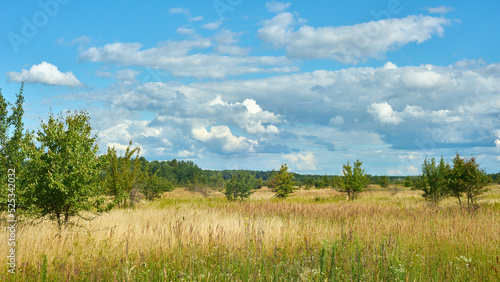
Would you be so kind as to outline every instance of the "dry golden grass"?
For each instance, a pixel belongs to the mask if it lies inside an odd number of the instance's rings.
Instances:
[[[216,192],[208,197],[182,189],[175,189],[153,203],[145,203],[134,209],[116,209],[89,222],[81,221],[76,223],[84,227],[73,227],[60,230],[53,222],[47,221],[34,225],[28,221],[20,222],[17,232],[17,259],[20,273],[39,268],[42,255],[47,255],[49,265],[58,265],[59,271],[70,273],[81,265],[93,265],[95,261],[108,262],[112,265],[123,264],[134,256],[139,264],[146,256],[159,256],[180,247],[206,253],[217,246],[233,250],[247,250],[250,244],[261,251],[270,254],[278,248],[285,248],[289,252],[298,252],[306,246],[317,246],[338,240],[343,236],[355,236],[367,246],[375,248],[383,238],[397,238],[406,251],[427,257],[444,251],[457,250],[453,254],[475,255],[492,259],[500,253],[500,187],[496,186],[483,197],[483,207],[473,214],[459,208],[453,199],[447,200],[438,207],[430,205],[422,199],[419,191],[403,190],[395,194],[380,190],[363,192],[356,201],[347,201],[344,194],[328,189],[297,190],[288,200],[274,200],[272,191],[265,188],[257,191],[246,201],[228,202],[222,193]],[[8,249],[5,231],[1,232],[4,243],[0,244],[0,253],[6,254]],[[6,256],[1,256],[0,261],[2,268],[6,266]],[[2,231],[6,223],[2,222]]]

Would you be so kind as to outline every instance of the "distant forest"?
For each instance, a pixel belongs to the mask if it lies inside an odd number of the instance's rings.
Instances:
[[[165,161],[148,161],[143,157],[139,157],[142,169],[149,168],[147,173],[151,175],[155,174],[159,177],[165,178],[178,187],[187,186],[195,184],[207,185],[211,183],[211,180],[215,178],[219,175],[225,180],[231,179],[232,175],[236,174],[241,171],[247,171],[257,179],[263,181],[263,186],[267,186],[267,183],[277,171],[227,170],[205,170],[201,168],[192,161],[176,160],[176,159]],[[297,186],[313,186],[317,188],[336,187],[339,175],[324,175],[302,174],[294,173],[294,184]],[[417,176],[377,176],[368,174],[369,184],[386,184],[403,185],[408,178],[412,182],[419,177]],[[494,183],[500,183],[500,173],[489,174]]]

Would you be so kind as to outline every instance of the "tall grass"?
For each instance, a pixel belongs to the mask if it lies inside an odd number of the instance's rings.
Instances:
[[[79,222],[80,227],[73,227],[60,231],[54,223],[46,221],[37,224],[29,221],[21,221],[17,233],[18,273],[14,276],[7,272],[6,256],[1,256],[0,281],[20,280],[163,281],[342,281],[346,280],[365,281],[407,280],[412,281],[498,281],[500,277],[500,191],[495,188],[483,198],[483,207],[473,214],[458,207],[452,199],[436,207],[424,202],[418,192],[405,190],[395,194],[388,191],[367,191],[354,201],[347,201],[344,195],[331,190],[299,190],[291,198],[284,200],[273,199],[271,190],[262,189],[253,194],[249,200],[241,202],[227,202],[221,193],[209,198],[181,189],[165,194],[163,198],[134,209],[118,209],[89,222]],[[7,254],[7,234],[0,247],[0,253]]]

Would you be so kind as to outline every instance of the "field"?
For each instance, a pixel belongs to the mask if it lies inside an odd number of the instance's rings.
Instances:
[[[99,281],[355,281],[500,281],[500,186],[492,186],[491,190],[480,199],[481,208],[472,213],[460,208],[455,199],[449,199],[436,206],[425,202],[418,191],[399,189],[374,189],[364,192],[355,201],[347,201],[345,195],[330,189],[297,190],[289,199],[277,200],[269,189],[259,189],[246,201],[228,202],[221,193],[215,192],[208,197],[178,188],[153,202],[143,204],[133,209],[116,209],[91,221],[79,221],[78,225],[59,231],[55,223],[48,221],[21,221],[17,231],[17,275],[8,274],[6,255],[0,258],[1,266],[0,281],[55,281],[74,280]],[[7,235],[2,235],[1,254],[8,253]],[[7,224],[2,220],[2,231]]]

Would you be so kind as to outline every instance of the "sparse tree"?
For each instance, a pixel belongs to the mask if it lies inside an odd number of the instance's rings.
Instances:
[[[276,184],[273,190],[276,194],[275,197],[280,198],[284,198],[288,197],[291,193],[293,193],[294,188],[292,182],[293,184],[293,180],[294,176],[292,172],[288,172],[288,168],[286,164],[282,164],[280,170],[276,175]]]
[[[334,175],[331,179],[331,184],[333,189],[336,189],[341,188],[341,177],[337,175]]]
[[[362,162],[358,160],[354,161],[354,166],[351,166],[349,162],[343,165],[343,174],[341,177],[341,184],[342,190],[346,192],[348,195],[349,200],[354,200],[357,196],[357,195],[363,191],[369,180],[363,168],[361,168]]]
[[[174,185],[168,180],[164,178],[160,177],[155,174],[153,174],[146,180],[144,186],[143,184],[142,192],[145,198],[150,201],[160,197],[164,191],[165,192],[171,191],[174,189]]]
[[[221,191],[224,187],[225,181],[221,172],[217,172],[212,174],[209,180],[210,184],[212,188],[218,191]]]
[[[413,186],[413,182],[410,177],[411,176],[407,176],[404,181],[404,187],[407,187],[408,188]]]
[[[388,187],[390,183],[390,179],[389,177],[384,175],[379,178],[378,183],[382,188],[386,188]]]
[[[305,189],[308,190],[312,188],[313,185],[314,187],[315,182],[314,178],[310,177],[308,177],[304,182]]]
[[[245,171],[240,171],[232,175],[231,179],[227,182],[224,193],[229,201],[234,201],[239,198],[242,200],[249,197],[253,192],[251,191],[255,185],[255,179],[249,172]]]
[[[101,164],[98,155],[98,143],[97,136],[93,136],[88,114],[84,111],[66,112],[66,114],[57,118],[51,113],[47,122],[42,122],[41,127],[37,134],[38,147],[32,140],[27,149],[28,156],[30,160],[27,165],[27,172],[30,176],[25,184],[33,206],[40,216],[48,216],[57,220],[59,227],[67,224],[72,216],[82,216],[82,212],[87,211],[101,212],[104,200],[101,196],[98,179],[101,169]]]
[[[139,157],[140,149],[139,147],[132,149],[132,141],[130,141],[123,158],[118,156],[115,147],[108,147],[108,151],[106,157],[104,184],[107,189],[108,194],[114,197],[113,201],[110,206],[126,207],[130,205],[133,205],[136,200],[136,195],[147,179],[144,171],[142,171]],[[132,157],[136,154],[135,158]]]
[[[269,178],[266,182],[266,186],[269,188],[274,189],[276,186],[278,182],[277,176],[277,172],[273,169]]]
[[[488,190],[487,185],[491,180],[487,175],[485,171],[479,168],[479,164],[477,164],[474,157],[467,159],[461,158],[459,154],[457,153],[453,161],[453,169],[450,170],[448,174],[447,184],[448,192],[458,199],[460,206],[461,204],[461,195],[465,194],[467,198],[467,206],[470,211],[477,208],[475,201],[478,196]]]
[[[430,161],[426,158],[422,166],[422,174],[419,178],[416,184],[416,188],[423,191],[424,193],[422,196],[426,199],[435,203],[437,203],[442,199],[447,196],[447,178],[450,171],[450,167],[444,160],[442,156],[438,165],[433,157]]]

